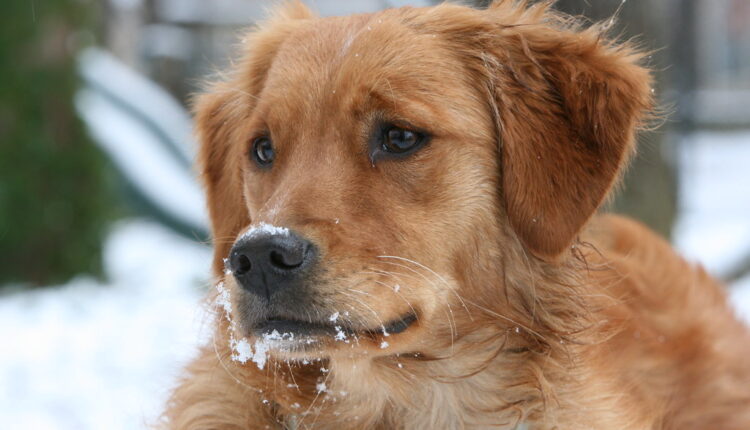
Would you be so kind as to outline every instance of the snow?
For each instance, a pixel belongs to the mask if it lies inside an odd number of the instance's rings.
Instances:
[[[263,234],[274,235],[280,235],[285,236],[290,234],[288,228],[275,226],[270,224],[262,222],[257,225],[253,226],[244,233],[239,239],[249,239]]]
[[[256,341],[255,346],[255,350],[254,355],[252,359],[258,368],[262,370],[265,366],[267,359],[269,348],[269,343],[261,341]]]
[[[233,353],[231,357],[233,360],[243,364],[250,360],[255,360],[253,350],[250,345],[247,339],[243,338],[238,341],[232,340],[231,343]],[[262,369],[265,363],[265,359],[258,367]]]
[[[230,346],[233,352],[231,359],[243,364],[249,361],[254,362],[259,369],[263,370],[268,359],[269,352],[271,348],[283,348],[287,345],[292,345],[296,342],[294,333],[279,333],[276,329],[270,333],[266,333],[251,346],[246,338],[236,339],[233,332],[230,335]],[[312,344],[313,339],[309,338],[304,340],[298,339]],[[232,321],[232,327],[234,331],[234,324]]]
[[[345,341],[347,338],[347,336],[340,326],[334,326],[336,333],[334,337],[335,340],[340,341]]]
[[[151,221],[131,220],[116,224],[106,242],[104,256],[107,282],[81,277],[59,287],[0,295],[0,335],[4,348],[0,358],[0,427],[13,429],[110,430],[146,428],[156,421],[169,392],[184,365],[209,338],[212,320],[202,304],[202,299],[209,288],[218,288],[218,302],[229,316],[232,310],[229,292],[223,283],[212,287],[209,279],[211,256],[209,248],[180,236]],[[692,137],[682,157],[682,214],[675,229],[676,245],[691,259],[702,262],[715,274],[727,269],[750,247],[750,200],[747,189],[750,184],[750,132],[698,133]],[[254,343],[247,341],[237,348],[238,358],[257,366],[265,366],[267,348],[286,339],[283,333],[272,333]],[[749,275],[729,288],[730,296],[739,314],[750,323],[750,279]],[[258,225],[261,230],[280,227]],[[336,335],[346,339],[342,329]],[[326,391],[325,382],[317,388]]]
[[[231,321],[232,304],[230,294],[228,289],[224,287],[224,282],[220,282],[215,286],[219,293],[215,302],[224,309],[227,320]]]
[[[709,271],[717,275],[723,275],[742,258],[750,253],[750,188],[750,131],[723,132],[699,132],[685,139],[681,153],[679,179],[680,216],[674,231],[675,244],[683,255],[706,266]]]
[[[195,354],[197,346],[207,340],[211,324],[210,318],[202,310],[201,302],[208,285],[206,278],[210,268],[210,249],[177,235],[154,223],[136,220],[116,224],[105,244],[104,261],[108,282],[78,277],[62,287],[0,296],[0,337],[4,343],[0,360],[0,427],[17,430],[30,429],[36,430],[139,429],[155,422],[171,387],[185,364]]]
[[[233,272],[231,268],[229,259],[228,258],[224,258],[223,260],[224,268],[224,274],[229,276],[233,274]]]

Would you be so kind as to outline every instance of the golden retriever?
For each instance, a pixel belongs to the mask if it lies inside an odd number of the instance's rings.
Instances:
[[[217,310],[215,337],[187,369],[165,412],[165,426],[175,429],[512,429],[522,423],[531,429],[750,429],[750,335],[728,306],[722,286],[675,254],[670,245],[637,223],[617,216],[594,216],[634,152],[635,133],[652,107],[652,79],[637,49],[606,39],[602,25],[584,27],[550,9],[549,4],[500,0],[484,11],[446,3],[432,8],[404,8],[347,17],[318,18],[297,1],[286,4],[248,36],[231,71],[197,102],[197,127],[201,143],[200,166],[207,193],[215,247],[214,270],[219,289],[212,297]]]

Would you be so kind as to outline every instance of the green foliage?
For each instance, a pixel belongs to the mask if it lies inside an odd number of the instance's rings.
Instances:
[[[88,24],[96,11],[94,2],[63,0],[12,0],[3,4],[3,24],[0,28],[0,183],[0,285],[17,282],[40,285],[62,282],[81,272],[99,274],[101,265],[100,252],[104,231],[115,211],[112,174],[103,155],[88,139],[81,123],[74,113],[73,98],[77,84],[75,69],[75,52],[82,39],[92,38]]]

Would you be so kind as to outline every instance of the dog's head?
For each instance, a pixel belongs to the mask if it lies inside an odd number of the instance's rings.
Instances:
[[[555,265],[565,260],[579,231],[601,203],[633,150],[635,126],[650,103],[650,77],[632,50],[606,42],[598,28],[580,29],[540,5],[529,7],[502,0],[484,11],[449,4],[425,9],[406,8],[341,18],[317,18],[296,2],[285,7],[245,39],[242,56],[226,79],[200,98],[197,108],[202,173],[206,186],[215,244],[214,268],[231,294],[233,316],[240,336],[266,337],[278,353],[294,356],[328,356],[341,353],[379,355],[419,351],[468,328],[460,323],[472,307],[498,310],[511,272],[519,265]]]

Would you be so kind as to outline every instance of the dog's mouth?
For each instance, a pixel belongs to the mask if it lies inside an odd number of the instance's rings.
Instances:
[[[343,323],[337,323],[336,318],[332,318],[330,322],[324,323],[282,318],[271,317],[257,323],[252,330],[254,335],[266,339],[290,341],[306,339],[308,342],[317,338],[329,336],[336,340],[357,339],[361,337],[373,338],[379,336],[388,336],[392,334],[399,334],[405,331],[417,321],[417,316],[411,313],[383,324],[379,328],[359,329]]]

